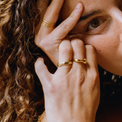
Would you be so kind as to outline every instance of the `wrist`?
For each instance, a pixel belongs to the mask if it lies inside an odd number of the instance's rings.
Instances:
[[[85,116],[81,117],[82,119],[83,120],[76,118],[78,119],[74,118],[76,119],[72,119],[68,120],[66,117],[65,121],[63,118],[65,117],[60,117],[62,118],[55,121],[58,122],[69,122],[67,121],[74,122],[95,122],[95,116],[92,115],[91,117]],[[45,111],[38,117],[38,121],[36,122],[47,122],[47,120]],[[52,121],[51,119],[50,122]],[[53,122],[54,122],[54,121],[53,120]]]

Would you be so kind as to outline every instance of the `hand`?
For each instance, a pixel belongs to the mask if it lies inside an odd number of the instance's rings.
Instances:
[[[40,57],[35,64],[35,69],[38,76],[42,84],[44,93],[45,101],[45,108],[47,120],[47,122],[93,122],[95,121],[95,117],[99,102],[100,94],[100,90],[99,77],[97,67],[97,63],[96,58],[95,51],[93,47],[89,45],[84,46],[83,42],[79,39],[73,39],[72,37],[71,41],[67,38],[65,38],[59,47],[59,62],[70,61],[76,58],[81,59],[87,58],[87,64],[86,64],[75,62],[74,61],[72,65],[65,65],[60,67],[59,66],[57,70],[54,74],[50,74],[43,62],[43,61]]]
[[[55,65],[58,63],[59,51],[59,46],[60,44],[70,31],[71,30],[72,30],[74,26],[75,26],[81,15],[83,10],[83,5],[80,3],[79,3],[69,17],[58,26],[55,28],[48,28],[42,25],[41,26],[39,30],[37,35],[35,37],[35,41],[36,45],[42,49],[52,61]],[[46,12],[44,16],[44,20],[46,20],[48,22],[52,23],[56,23],[58,19],[61,7],[62,7],[64,0],[53,0],[49,7],[48,7]]]

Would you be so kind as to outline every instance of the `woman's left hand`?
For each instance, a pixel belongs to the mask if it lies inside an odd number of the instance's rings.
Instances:
[[[59,52],[59,46],[60,44],[63,40],[74,27],[77,23],[83,11],[83,5],[82,3],[78,3],[78,5],[77,5],[69,16],[68,18],[67,18],[56,27],[54,27],[51,25],[51,27],[47,27],[51,24],[57,24],[56,23],[58,19],[61,8],[63,4],[64,0],[52,0],[51,4],[48,6],[45,14],[43,20],[44,20],[41,25],[38,32],[35,37],[35,44],[45,52],[52,62],[53,62],[56,66],[58,62]]]

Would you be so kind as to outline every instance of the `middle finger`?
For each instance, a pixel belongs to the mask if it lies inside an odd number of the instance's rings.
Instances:
[[[70,40],[68,38],[68,37],[64,39],[60,45],[59,50],[59,64],[60,64],[62,65],[57,68],[61,70],[58,70],[63,74],[68,74],[68,73],[70,70],[72,66],[72,48]],[[69,64],[64,64],[66,62]]]
[[[52,1],[48,8],[47,9],[45,14],[43,20],[44,23],[49,24],[55,25],[58,19],[60,10],[63,4],[64,0],[52,0]],[[43,36],[49,34],[53,29],[53,27],[46,27],[42,24],[40,29],[40,33],[43,33]]]
[[[82,67],[83,70],[85,68],[85,64],[81,61],[84,60],[86,56],[85,57],[86,53],[85,55],[86,51],[85,53],[85,47],[83,41],[76,37],[77,36],[72,36],[71,38],[71,42],[74,54],[73,56],[74,64],[73,62],[74,66],[75,66],[81,69],[80,67]]]

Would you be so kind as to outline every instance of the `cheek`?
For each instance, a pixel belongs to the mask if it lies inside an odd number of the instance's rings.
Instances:
[[[94,35],[88,36],[85,38],[84,39],[84,43],[90,45],[91,45],[96,49],[98,61],[99,64],[108,63],[113,63],[111,62],[114,57],[116,59],[117,54],[118,56],[119,43],[120,45],[118,37],[114,35],[110,34],[105,34],[103,35]]]
[[[114,34],[114,36],[110,35],[92,35],[90,36],[86,36],[88,37],[84,38],[84,43],[90,45],[94,46],[94,47],[97,51],[98,53],[109,52],[108,50],[112,50],[110,51],[115,50],[118,48],[118,40]]]

